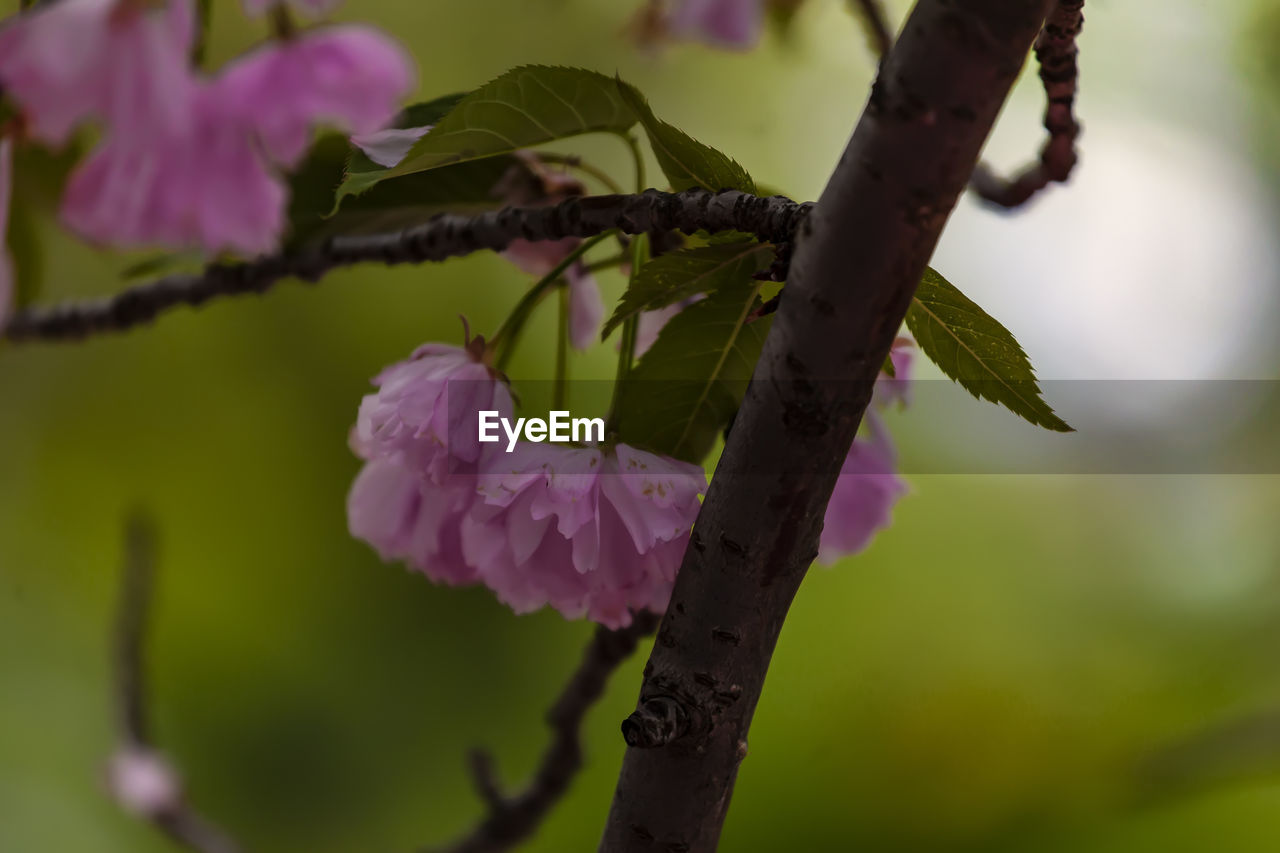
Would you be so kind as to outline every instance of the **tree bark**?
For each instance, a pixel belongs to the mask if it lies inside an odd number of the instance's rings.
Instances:
[[[920,0],[881,69],[857,128],[817,205],[801,226],[784,297],[702,508],[645,672],[636,711],[622,726],[629,744],[600,850],[698,853],[715,850],[771,655],[790,604],[816,551],[827,501],[872,393],[874,383],[945,222],[972,172],[980,150],[1048,12],[1052,0]]]

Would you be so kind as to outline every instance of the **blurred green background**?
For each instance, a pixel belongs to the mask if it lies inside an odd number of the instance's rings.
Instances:
[[[529,279],[488,255],[422,268],[346,270],[322,282],[170,313],[152,328],[78,344],[27,345],[0,350],[0,851],[161,851],[168,845],[105,798],[100,771],[112,745],[107,642],[126,511],[145,506],[161,528],[161,575],[150,655],[157,733],[199,805],[256,851],[396,851],[453,838],[481,814],[463,767],[469,746],[492,747],[508,783],[522,781],[547,739],[541,719],[592,630],[548,612],[516,618],[483,590],[445,590],[378,558],[346,533],[344,495],[357,467],[345,439],[371,375],[425,340],[459,341],[461,312],[480,331],[494,330]],[[1280,848],[1280,486],[1278,477],[916,476],[892,526],[867,553],[807,579],[781,638],[724,835],[723,850],[1272,851]],[[943,272],[1014,330],[1046,377],[1275,378],[1280,180],[1280,11],[1274,3],[1096,0],[1082,42],[1083,160],[1077,178],[1013,219],[963,203],[936,260]],[[619,36],[637,2],[586,0],[362,0],[344,11],[392,30],[419,57],[422,98],[472,87],[521,62],[573,64],[621,74],[646,92],[660,115],[739,158],[760,181],[801,199],[815,199],[861,107],[875,62],[839,0],[809,0],[788,40],[771,37],[753,54],[726,54],[686,45],[647,55]],[[634,702],[643,654],[620,670],[585,728],[589,765],[529,850],[594,850],[623,750],[617,724]],[[128,258],[96,254],[43,227],[47,299],[111,293]],[[1038,148],[1041,93],[1027,74],[989,147],[997,164],[1014,167]],[[550,377],[552,310],[543,309],[511,371],[517,380]],[[213,55],[225,60],[260,34],[230,2],[218,4]],[[900,445],[915,452],[968,439],[906,413],[892,420]],[[627,176],[625,154],[615,140],[586,140],[570,147]],[[611,376],[613,348],[605,344],[572,362],[575,378]],[[1140,412],[1148,430],[1178,430],[1177,410]],[[609,299],[623,283],[602,278]]]

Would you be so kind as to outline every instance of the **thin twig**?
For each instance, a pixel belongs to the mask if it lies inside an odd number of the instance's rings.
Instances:
[[[144,656],[146,634],[155,573],[155,535],[150,523],[138,515],[129,519],[114,640],[117,722],[120,742],[108,768],[108,787],[122,807],[157,827],[178,845],[202,853],[239,853],[241,848],[225,832],[202,817],[185,801],[177,774],[153,745],[148,721]]]
[[[386,234],[339,236],[294,251],[241,263],[211,265],[199,274],[169,276],[125,290],[108,298],[20,310],[11,317],[3,335],[13,341],[77,339],[104,332],[125,330],[148,322],[166,310],[180,305],[197,306],[221,296],[263,292],[290,276],[314,283],[331,270],[364,262],[378,262],[390,265],[443,260],[483,250],[501,250],[517,239],[539,241],[592,236],[614,229],[630,234],[675,231],[740,231],[756,235],[763,241],[781,243],[790,240],[809,207],[779,196],[764,198],[733,191],[691,190],[675,194],[649,190],[639,194],[573,197],[552,206],[510,208],[473,215],[442,214],[420,226]]]
[[[979,163],[972,176],[971,187],[980,198],[992,205],[1007,209],[1019,207],[1052,182],[1063,183],[1067,181],[1078,159],[1074,143],[1082,130],[1073,113],[1078,77],[1078,49],[1076,40],[1083,27],[1083,0],[1058,0],[1035,44],[1035,55],[1039,64],[1039,73],[1047,99],[1044,124],[1049,136],[1041,151],[1039,160],[1011,179],[1003,179],[984,163]]]
[[[887,55],[892,46],[892,36],[880,0],[852,0],[851,4],[855,13],[863,23],[870,41],[878,57],[882,58]]]
[[[488,807],[488,813],[470,833],[452,844],[437,849],[435,853],[494,853],[510,849],[533,834],[545,816],[566,791],[583,762],[580,728],[585,713],[600,697],[612,672],[633,653],[640,640],[656,629],[660,617],[647,611],[636,613],[631,626],[615,631],[597,627],[578,667],[546,716],[554,735],[525,790],[513,796],[504,796],[496,779],[492,757],[485,751],[473,751],[470,756],[470,767],[477,790]]]

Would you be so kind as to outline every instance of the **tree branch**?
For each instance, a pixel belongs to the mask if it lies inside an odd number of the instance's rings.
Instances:
[[[1035,54],[1040,67],[1039,74],[1047,98],[1044,125],[1050,136],[1040,152],[1040,159],[1009,180],[1002,178],[984,163],[979,164],[972,177],[971,186],[979,197],[993,206],[1009,209],[1019,207],[1052,182],[1066,183],[1078,159],[1074,144],[1082,130],[1073,113],[1078,76],[1076,39],[1083,27],[1083,0],[1058,0],[1036,42]]]
[[[479,794],[489,808],[489,813],[467,836],[448,846],[439,849],[438,853],[494,853],[510,849],[533,834],[549,811],[564,794],[583,762],[580,729],[584,714],[600,697],[612,672],[633,653],[640,640],[654,631],[658,622],[657,614],[644,611],[636,614],[631,625],[616,632],[598,626],[577,669],[548,713],[547,721],[553,731],[553,737],[527,787],[516,796],[503,796],[496,780],[492,757],[485,751],[474,751],[470,756],[472,774]]]
[[[630,739],[600,849],[606,853],[638,851],[705,853],[715,850],[740,763],[746,754],[748,729],[787,610],[816,552],[826,504],[872,393],[872,388],[950,211],[967,183],[987,135],[1047,15],[1050,0],[920,0],[884,62],[857,128],[819,201],[800,228],[786,287],[747,392],[700,511],[628,725]]]
[[[421,226],[387,234],[337,236],[299,250],[242,263],[212,265],[199,274],[170,276],[123,291],[108,298],[19,311],[12,316],[3,334],[12,341],[77,339],[101,332],[122,331],[150,321],[164,311],[181,305],[198,306],[216,297],[263,292],[290,276],[314,283],[331,270],[369,261],[391,265],[443,260],[483,250],[502,250],[515,240],[556,240],[568,237],[591,237],[614,228],[628,234],[676,231],[742,231],[776,244],[790,240],[809,207],[779,196],[762,198],[735,191],[713,193],[698,189],[675,194],[649,190],[641,194],[576,197],[545,207],[512,207],[470,216],[443,213]]]
[[[153,745],[148,722],[143,654],[155,571],[154,533],[149,523],[136,515],[127,523],[126,548],[114,638],[117,721],[120,742],[108,766],[108,788],[122,808],[154,825],[180,846],[202,853],[240,853],[239,845],[194,810],[184,799],[177,774]]]
[[[881,0],[851,0],[854,12],[862,22],[867,32],[868,37],[878,57],[882,58],[888,54],[892,46],[892,35],[886,20]]]

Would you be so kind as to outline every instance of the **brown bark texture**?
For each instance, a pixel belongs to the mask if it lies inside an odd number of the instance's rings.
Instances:
[[[817,204],[801,224],[784,296],[693,531],[693,535],[645,672],[636,711],[623,725],[628,746],[600,850],[699,853],[715,850],[738,770],[747,752],[747,732],[787,610],[816,552],[826,504],[872,393],[874,383],[945,222],[974,168],[984,141],[1044,22],[1052,0],[920,0],[882,66],[858,125]]]

